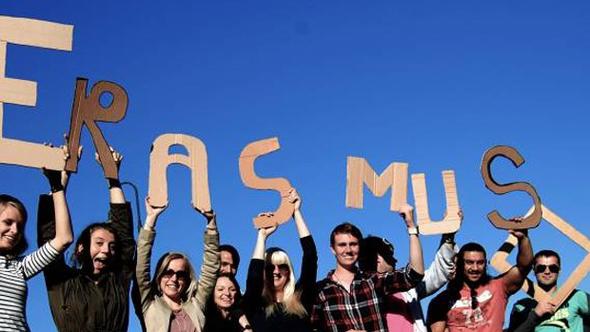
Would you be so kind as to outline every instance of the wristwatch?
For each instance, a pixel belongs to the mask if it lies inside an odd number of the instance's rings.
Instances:
[[[409,227],[407,230],[409,235],[418,235],[419,233],[418,227]]]

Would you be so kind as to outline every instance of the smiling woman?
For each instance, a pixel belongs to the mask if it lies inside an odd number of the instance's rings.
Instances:
[[[219,266],[219,237],[216,224],[214,211],[199,212],[206,216],[207,224],[204,241],[205,248],[201,270],[200,279],[196,277],[193,267],[189,260],[183,253],[169,252],[163,255],[158,261],[154,278],[150,280],[150,264],[152,249],[155,237],[155,225],[160,214],[166,209],[167,205],[161,206],[152,205],[148,196],[146,200],[146,207],[147,215],[145,223],[139,234],[137,254],[136,274],[141,298],[142,313],[147,331],[165,331],[178,332],[182,331],[201,332],[205,323],[204,313],[207,299],[215,284],[215,279]]]
[[[252,325],[254,331],[312,331],[309,318],[314,297],[315,282],[317,273],[317,253],[315,243],[306,225],[300,210],[301,200],[296,191],[292,189],[289,196],[289,202],[295,206],[293,215],[303,250],[302,266],[299,280],[296,281],[293,266],[286,252],[279,248],[269,248],[265,253],[266,239],[275,231],[277,226],[259,229],[257,241],[249,268],[247,280],[247,288],[244,297],[243,306]]]

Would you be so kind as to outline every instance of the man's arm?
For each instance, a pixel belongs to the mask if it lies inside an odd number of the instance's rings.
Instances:
[[[413,270],[419,274],[424,274],[424,266],[422,250],[421,243],[415,225],[413,213],[413,207],[407,204],[403,204],[400,209],[400,215],[404,220],[408,230],[410,242],[410,266]]]
[[[441,240],[441,244],[437,252],[434,260],[428,269],[424,272],[424,279],[417,285],[416,289],[419,300],[420,299],[424,298],[436,292],[447,283],[450,274],[454,266],[453,259],[458,249],[454,241],[454,234],[444,234]]]
[[[447,313],[448,309],[446,306],[446,291],[437,296],[430,302],[427,313],[427,324],[431,332],[444,332],[446,328]]]
[[[531,243],[526,230],[513,230],[509,231],[518,239],[518,249],[517,264],[502,276],[502,280],[504,285],[504,288],[508,294],[512,294],[516,292],[521,288],[524,281],[531,269],[533,260],[533,253]]]

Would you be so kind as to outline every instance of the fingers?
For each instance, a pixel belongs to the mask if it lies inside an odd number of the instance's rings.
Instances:
[[[274,216],[274,213],[272,212],[262,212],[257,215],[259,217],[269,217],[269,218]]]

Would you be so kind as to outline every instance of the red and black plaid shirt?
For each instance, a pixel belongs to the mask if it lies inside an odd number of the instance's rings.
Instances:
[[[344,287],[332,280],[333,270],[329,272],[326,278],[318,283],[318,293],[311,318],[315,331],[330,331],[335,332],[346,331],[351,329],[364,330],[368,332],[377,331],[387,331],[386,325],[383,320],[382,303],[385,295],[407,290],[414,287],[424,276],[410,269],[403,271],[394,271],[389,273],[368,275],[357,271],[349,292]]]

